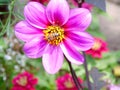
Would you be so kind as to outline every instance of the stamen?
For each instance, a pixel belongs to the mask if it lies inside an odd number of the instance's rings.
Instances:
[[[55,45],[59,45],[63,40],[64,36],[64,31],[61,27],[57,26],[48,26],[48,28],[43,31],[45,38],[49,44]]]

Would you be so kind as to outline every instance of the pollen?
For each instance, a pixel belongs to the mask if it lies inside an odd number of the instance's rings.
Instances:
[[[45,39],[45,41],[46,39],[48,43],[54,45],[58,45],[63,41],[64,37],[64,29],[63,29],[59,26],[48,26],[47,29],[46,29],[43,31]]]

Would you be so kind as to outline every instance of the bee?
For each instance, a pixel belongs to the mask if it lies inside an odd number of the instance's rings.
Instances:
[[[55,40],[59,38],[60,34],[55,32],[56,33],[50,33],[47,38],[49,42],[50,41]]]

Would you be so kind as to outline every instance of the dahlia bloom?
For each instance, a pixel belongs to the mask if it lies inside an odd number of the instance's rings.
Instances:
[[[74,83],[72,76],[69,74],[65,74],[65,75],[57,78],[56,80],[57,90],[78,90],[75,84]],[[82,79],[78,78],[79,82],[82,83],[83,82]]]
[[[59,70],[62,66],[63,61],[64,59],[64,55],[65,55],[67,59],[71,62],[79,65],[83,63],[84,62],[84,58],[83,57],[78,50],[83,51],[87,50],[91,48],[94,42],[94,39],[86,32],[85,31],[86,29],[89,25],[91,21],[91,14],[87,9],[81,8],[77,8],[70,10],[68,4],[66,0],[51,0],[46,7],[41,4],[37,2],[30,2],[25,6],[24,11],[25,20],[19,22],[15,27],[15,33],[16,37],[17,37],[25,42],[24,48],[23,49],[25,54],[30,58],[38,58],[42,57],[42,62],[45,69],[48,73],[53,74],[54,74],[59,71]]]
[[[85,53],[90,55],[94,58],[102,58],[102,54],[103,52],[107,52],[108,51],[107,44],[106,42],[99,38],[95,38],[95,41],[93,46],[90,50],[86,51],[87,52]]]
[[[33,76],[33,75],[28,72],[24,72],[20,74],[19,74],[15,77],[14,78],[12,82],[13,84],[13,86],[11,90],[35,90],[35,86],[38,82],[38,79]]]

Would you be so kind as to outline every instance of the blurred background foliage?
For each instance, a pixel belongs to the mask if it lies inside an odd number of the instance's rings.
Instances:
[[[36,90],[56,90],[56,86],[55,81],[57,77],[69,72],[69,68],[67,63],[65,60],[63,66],[59,73],[58,73],[55,75],[51,75],[47,74],[43,68],[41,61],[41,58],[37,59],[31,59],[26,57],[22,51],[23,42],[19,41],[14,35],[14,26],[19,20],[24,19],[23,15],[23,8],[26,2],[25,1],[21,2],[20,0],[0,0],[0,88],[3,88],[0,90],[8,90],[12,87],[12,83],[11,83],[14,76],[23,71],[27,71],[33,73],[38,78],[39,82],[37,86],[36,85]],[[109,51],[108,53],[104,53],[102,59],[97,59],[90,57],[92,56],[87,55],[88,67],[89,71],[90,69],[91,71],[92,67],[97,67],[99,71],[105,74],[103,78],[103,80],[107,83],[120,84],[120,71],[119,73],[115,73],[117,69],[120,69],[119,65],[120,67],[120,51]],[[105,40],[106,39],[103,33],[101,32],[100,31],[98,15],[100,14],[108,16],[100,10],[96,8],[94,8],[94,9],[92,12],[93,16],[93,20],[91,25],[88,29],[87,31],[96,37],[99,37]],[[86,80],[85,71],[83,65],[79,66],[73,65],[74,68],[78,76],[82,78],[84,80]]]

